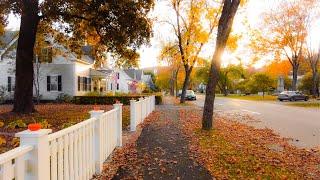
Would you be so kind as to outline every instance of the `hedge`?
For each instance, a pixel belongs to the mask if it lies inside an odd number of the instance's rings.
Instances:
[[[100,104],[110,105],[114,104],[116,101],[120,101],[122,104],[126,105],[130,105],[130,100],[134,99],[137,100],[141,97],[145,97],[147,96],[139,95],[121,95],[119,96],[75,96],[74,99],[74,103],[77,104],[81,104],[85,105],[90,104],[97,104],[102,105]],[[162,96],[160,95],[155,95],[156,105],[162,104]]]

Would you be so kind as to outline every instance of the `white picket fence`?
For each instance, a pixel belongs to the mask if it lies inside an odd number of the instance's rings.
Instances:
[[[130,131],[136,131],[136,127],[155,109],[155,96],[148,96],[150,97],[141,98],[140,97],[138,101],[134,100],[130,100]]]
[[[25,179],[30,180],[63,180],[86,180],[91,178],[96,173],[101,173],[103,168],[103,163],[117,146],[122,146],[122,104],[115,104],[113,110],[107,112],[101,111],[90,111],[91,118],[75,125],[57,132],[50,134],[53,130],[49,129],[43,129],[36,131],[31,131],[27,130],[16,134],[17,137],[20,137],[20,147],[14,149],[0,155],[0,180],[21,180]]]
[[[53,130],[49,129],[43,129],[36,131],[30,131],[28,130],[17,133],[16,136],[20,138],[20,145],[21,146],[0,155],[0,180],[25,180],[86,180],[91,178],[96,173],[101,173],[103,169],[103,163],[110,155],[117,146],[122,146],[122,104],[114,104],[114,109],[107,112],[101,110],[90,111],[91,118],[75,125],[57,132],[50,134]],[[138,125],[155,109],[155,96],[152,96],[144,98],[140,98],[138,102],[134,100],[130,101],[130,129],[135,130]]]

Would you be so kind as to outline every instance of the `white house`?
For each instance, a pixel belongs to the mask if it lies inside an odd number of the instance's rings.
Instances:
[[[119,77],[117,83],[118,81],[119,87],[119,91],[122,92],[130,93],[135,93],[136,89],[135,91],[134,88],[131,87],[132,83],[144,84],[147,87],[151,89],[154,89],[155,86],[150,75],[145,74],[143,70],[137,69],[125,69],[121,70],[117,70],[115,71],[118,75]],[[138,91],[139,93],[139,88]]]
[[[82,55],[77,55],[61,45],[49,42],[50,46],[41,50],[41,56],[36,59],[47,61],[43,63],[34,63],[35,73],[34,93],[36,96],[37,87],[39,87],[39,94],[41,95],[41,99],[46,100],[55,100],[59,94],[67,94],[71,96],[81,96],[93,91],[105,92],[112,91],[112,86],[116,86],[114,78],[114,72],[103,69],[97,70],[94,67],[94,59],[91,55],[92,48],[89,46],[84,46],[82,49]],[[15,64],[17,39],[17,32],[7,31],[4,36],[0,37],[1,46],[0,47],[0,85],[5,91],[5,97],[9,99],[13,97],[15,82]]]
[[[42,49],[41,54],[34,65],[35,76],[34,85],[34,93],[35,97],[39,93],[42,100],[54,100],[61,94],[66,94],[72,96],[82,96],[87,94],[90,92],[113,93],[117,92],[126,93],[131,93],[130,84],[133,82],[138,82],[145,83],[147,86],[152,87],[153,83],[150,75],[144,75],[143,70],[128,69],[128,70],[101,68],[95,68],[94,65],[95,61],[92,55],[92,46],[83,46],[81,55],[78,55],[61,45],[54,42],[48,38],[48,47]],[[12,31],[7,31],[4,35],[0,37],[0,86],[3,91],[5,91],[5,98],[9,99],[13,98],[15,83],[15,68],[16,48],[18,36],[18,32]]]

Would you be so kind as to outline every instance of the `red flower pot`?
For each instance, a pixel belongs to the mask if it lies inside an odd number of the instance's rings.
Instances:
[[[41,129],[41,124],[37,123],[32,123],[34,124],[29,124],[28,127],[29,130],[32,131],[36,131]]]

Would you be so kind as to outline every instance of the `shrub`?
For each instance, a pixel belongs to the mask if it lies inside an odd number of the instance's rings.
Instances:
[[[89,92],[84,95],[86,96],[101,96],[103,95],[99,92],[95,91],[91,92]]]
[[[60,93],[56,99],[57,102],[60,103],[71,103],[73,101],[73,97],[67,94],[61,93]]]
[[[74,125],[78,123],[76,122],[70,121],[72,122],[67,122],[63,124],[62,123],[61,129],[64,129]]]
[[[13,121],[8,124],[7,128],[11,129],[26,128],[27,126],[23,121],[22,119],[18,119],[18,120]]]
[[[5,95],[6,89],[4,86],[0,86],[0,104],[4,103],[5,99]]]
[[[49,129],[51,127],[51,123],[50,125],[47,120],[43,120],[39,123],[41,126],[41,128],[45,129]]]
[[[134,99],[137,100],[141,97],[144,97],[148,95],[118,95],[116,96],[78,96],[74,97],[74,100],[75,104],[96,104],[111,105],[115,103],[117,102],[115,101],[120,101],[121,103],[125,105],[129,105],[130,104],[130,100]],[[157,95],[155,96],[156,102],[156,104],[161,104],[162,102],[162,97],[161,95]]]

